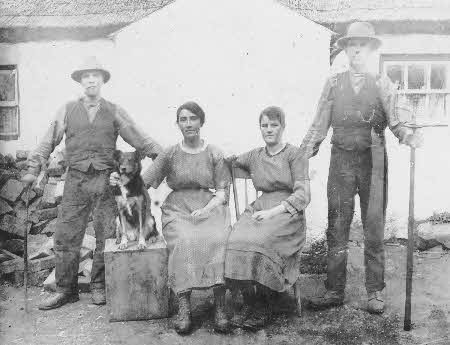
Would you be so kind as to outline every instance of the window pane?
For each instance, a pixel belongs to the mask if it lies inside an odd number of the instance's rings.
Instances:
[[[448,109],[448,103],[447,105],[448,96],[445,94],[434,94],[430,95],[430,96],[428,116],[430,120],[431,119],[436,122],[439,122],[446,118],[446,116]]]
[[[421,89],[425,88],[426,84],[425,83],[425,65],[414,64],[408,66],[408,89]]]
[[[16,75],[13,70],[3,70],[1,71],[0,72],[0,101],[15,101],[15,91]]]
[[[0,107],[0,135],[8,135],[17,134],[18,132],[17,109],[16,107]]]
[[[431,72],[430,81],[431,89],[446,89],[446,80],[447,70],[446,65],[440,64],[435,64],[431,65]]]
[[[388,65],[386,68],[386,73],[387,75],[391,80],[394,84],[397,84],[399,89],[403,89],[404,87],[404,80],[403,76],[402,67],[401,65]]]
[[[417,123],[418,122],[423,122],[423,121],[427,116],[427,112],[425,108],[426,100],[426,95],[422,94],[407,94],[409,95],[406,95],[411,111],[411,115],[410,113],[411,119],[408,120],[412,122],[412,117],[415,112],[415,114]]]

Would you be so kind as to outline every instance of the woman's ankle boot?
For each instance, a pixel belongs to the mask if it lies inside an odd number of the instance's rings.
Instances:
[[[255,302],[256,294],[255,296],[255,291],[253,286],[247,286],[249,287],[242,288],[241,291],[243,298],[243,304],[239,312],[235,313],[231,320],[231,324],[236,327],[242,327],[245,320],[252,314]]]
[[[190,291],[188,292],[178,294],[178,303],[179,305],[177,317],[175,321],[175,329],[178,334],[186,334],[190,332],[192,324],[191,318]]]
[[[218,332],[225,333],[229,332],[230,327],[228,318],[225,312],[225,292],[226,292],[225,288],[220,287],[213,290],[214,294],[215,304],[214,329],[214,330]]]

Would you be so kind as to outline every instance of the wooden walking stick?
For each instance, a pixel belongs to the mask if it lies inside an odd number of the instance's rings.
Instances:
[[[23,267],[24,271],[23,272],[24,296],[24,304],[25,312],[28,313],[28,233],[31,227],[31,223],[29,217],[29,199],[31,184],[28,184],[26,191],[26,222],[24,232],[24,249],[23,260],[24,258]]]
[[[414,214],[415,171],[415,164],[416,160],[415,153],[415,147],[410,147],[410,175],[409,198],[408,234],[407,253],[406,282],[405,312],[404,319],[404,331],[411,331],[411,304],[412,286],[413,264],[414,240],[415,219]],[[411,128],[414,135],[418,128],[431,127],[446,127],[446,124],[416,124],[416,114],[419,100],[421,99],[416,95],[412,97],[413,104],[412,123],[408,123],[404,126]]]

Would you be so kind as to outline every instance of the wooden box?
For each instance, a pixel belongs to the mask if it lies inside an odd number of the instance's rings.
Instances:
[[[169,305],[169,290],[167,285],[168,273],[167,269],[168,263],[168,251],[165,243],[162,239],[154,244],[147,244],[147,248],[143,250],[136,250],[137,242],[129,242],[129,247],[125,250],[119,250],[114,238],[106,241],[104,254],[105,262],[106,297],[110,315],[110,321],[121,321],[155,319],[168,317]]]

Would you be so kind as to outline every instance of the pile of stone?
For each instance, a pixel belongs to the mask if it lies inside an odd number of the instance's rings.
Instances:
[[[417,238],[416,245],[419,250],[427,250],[439,247],[444,250],[450,250],[450,212],[443,212],[441,213],[435,213],[424,222],[418,225],[417,232]]]
[[[18,150],[15,158],[11,155],[4,156],[0,154],[0,276],[18,283],[23,280],[23,268],[24,242],[25,230],[28,234],[29,278],[30,283],[34,285],[42,284],[56,264],[53,252],[53,241],[52,237],[56,227],[56,220],[59,210],[59,205],[62,199],[66,170],[64,163],[64,154],[60,151],[56,151],[44,166],[35,183],[28,189],[20,180],[27,172],[27,159],[30,152]],[[85,242],[88,247],[83,247],[81,257],[85,260],[90,260],[95,244],[93,233],[92,224],[90,224]],[[88,263],[84,262],[80,267],[89,267]],[[89,270],[85,269],[86,275]]]

